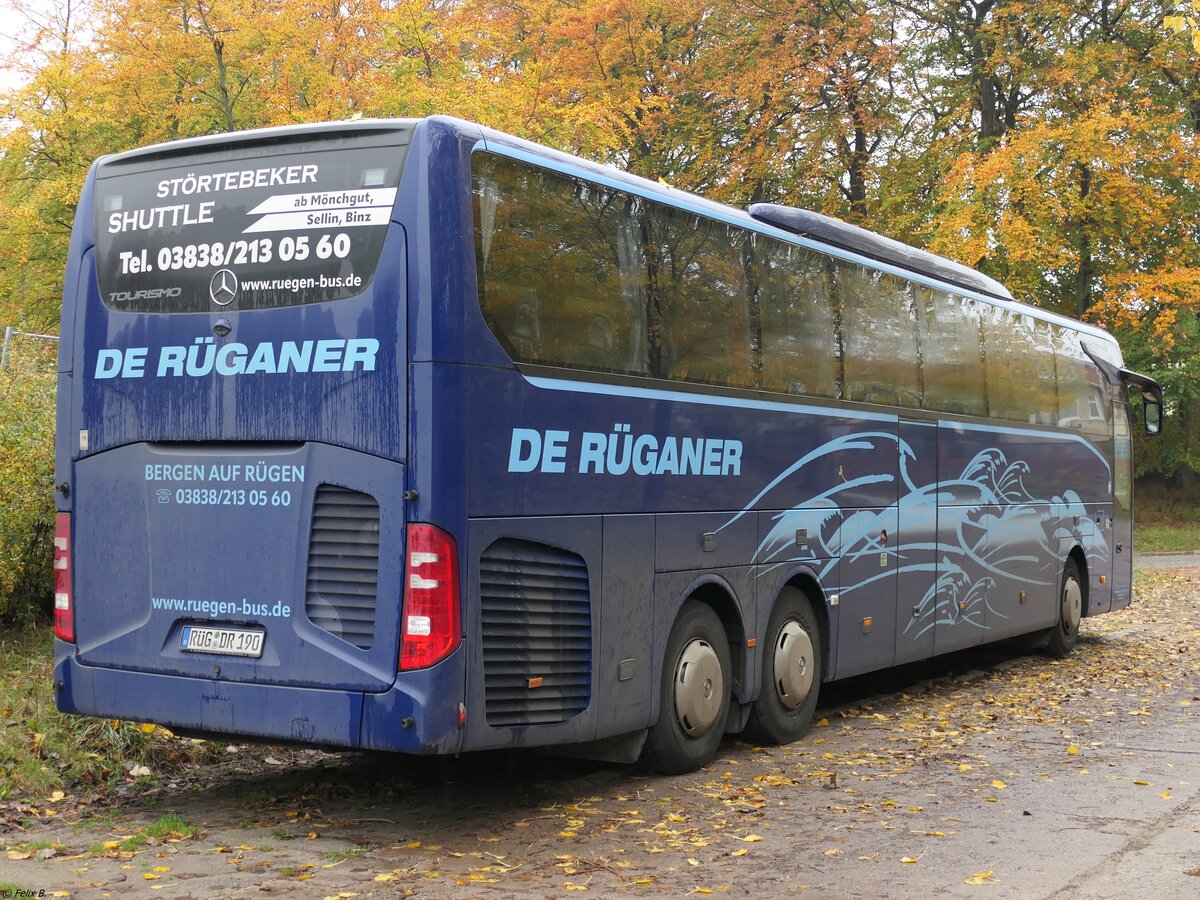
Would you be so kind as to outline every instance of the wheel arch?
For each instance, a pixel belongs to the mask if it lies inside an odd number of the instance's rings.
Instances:
[[[1090,577],[1085,552],[1080,544],[1074,544],[1067,555],[1066,561],[1074,561],[1079,575],[1079,583],[1082,595],[1082,617],[1087,617],[1090,613]]]
[[[721,622],[726,634],[730,649],[730,663],[733,676],[732,696],[740,700],[746,700],[748,655],[747,650],[747,633],[742,613],[737,602],[735,590],[726,580],[714,574],[709,574],[699,579],[689,589],[681,600],[676,616],[688,600],[696,600],[705,604],[714,610]]]

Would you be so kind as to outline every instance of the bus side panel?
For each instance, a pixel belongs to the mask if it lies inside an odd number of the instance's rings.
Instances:
[[[839,543],[843,550],[839,568],[840,630],[835,677],[842,678],[891,666],[895,658],[898,555],[894,546],[900,531],[897,505],[882,508],[847,510]]]
[[[745,564],[754,557],[758,537],[756,516],[746,516],[735,519],[732,512],[710,513],[670,513],[657,516],[655,572],[690,571],[706,571]]]
[[[655,516],[642,516],[604,516],[603,575],[604,596],[598,607],[600,637],[596,659],[599,694],[597,698],[598,738],[620,734],[644,728],[651,720],[654,663],[659,647],[654,630],[646,627],[646,611],[655,603],[654,578]]]
[[[992,567],[993,584],[988,586],[985,624],[989,641],[1028,633],[1052,625],[1055,620],[1058,577],[1065,555],[1057,536],[1068,533],[1070,546],[1078,546],[1084,539],[1079,526],[1072,526],[1073,517],[1064,518],[1062,510],[1049,503],[1029,503],[995,507],[995,517],[989,527],[989,562]]]
[[[934,623],[936,618],[937,504],[938,461],[936,448],[937,428],[935,423],[900,421],[900,490],[898,535],[895,544],[898,555],[896,624],[896,664],[923,659],[932,655],[934,647]]]

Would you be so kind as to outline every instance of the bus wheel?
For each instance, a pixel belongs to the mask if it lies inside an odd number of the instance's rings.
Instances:
[[[794,588],[787,588],[780,595],[771,614],[763,642],[762,665],[762,682],[758,698],[753,705],[746,729],[748,736],[766,743],[786,743],[799,739],[807,732],[815,710],[822,678],[823,652],[820,633],[810,602],[802,592]]]
[[[1046,645],[1046,653],[1057,658],[1064,658],[1070,654],[1077,642],[1079,625],[1082,617],[1083,595],[1078,566],[1075,560],[1069,558],[1065,565],[1059,594],[1058,617],[1057,623],[1051,628],[1049,639]]]
[[[731,667],[728,640],[721,622],[712,608],[696,600],[689,600],[683,607],[672,629],[664,658],[658,719],[647,735],[642,760],[649,768],[664,774],[679,774],[695,770],[712,760],[723,737],[730,704]]]

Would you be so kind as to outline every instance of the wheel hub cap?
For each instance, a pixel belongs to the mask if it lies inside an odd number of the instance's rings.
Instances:
[[[711,645],[702,639],[695,639],[684,648],[676,668],[674,699],[677,718],[684,732],[690,736],[697,736],[707,731],[714,724],[722,705],[724,687],[719,658]]]
[[[1072,633],[1077,630],[1081,619],[1082,607],[1082,592],[1079,583],[1073,578],[1068,578],[1064,584],[1062,604],[1062,621],[1064,629],[1067,633]]]
[[[815,665],[813,645],[808,635],[798,622],[791,620],[784,624],[779,633],[774,654],[774,680],[779,702],[788,710],[795,709],[804,703],[811,690]]]

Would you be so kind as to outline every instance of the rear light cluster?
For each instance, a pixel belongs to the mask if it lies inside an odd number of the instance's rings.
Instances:
[[[65,513],[57,513],[56,518],[56,527],[54,543],[54,589],[55,593],[54,616],[54,631],[57,638],[64,641],[74,643],[75,635],[73,608],[73,584],[71,564],[71,516]]]
[[[461,622],[457,550],[453,537],[430,524],[408,524],[407,535],[407,554],[399,662],[400,670],[424,669],[443,660],[458,647],[461,641]]]

